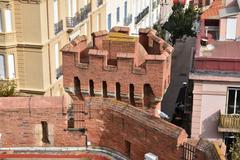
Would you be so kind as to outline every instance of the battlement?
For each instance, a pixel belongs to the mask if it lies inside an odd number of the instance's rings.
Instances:
[[[142,104],[142,99],[144,99],[144,85],[146,85],[150,88],[152,96],[154,100],[160,101],[168,86],[170,81],[171,59],[173,51],[173,47],[160,38],[155,35],[157,31],[150,29],[139,29],[139,37],[129,36],[129,27],[113,27],[110,32],[102,31],[92,33],[92,38],[93,46],[88,48],[86,36],[81,36],[77,37],[71,42],[62,48],[63,56],[63,65],[64,85],[74,93],[74,77],[77,77],[81,83],[81,93],[90,94],[90,79],[94,86],[94,95],[103,95],[103,90],[102,83],[106,83],[107,87],[106,95],[116,96],[116,88],[115,84],[118,83],[121,85],[121,92],[120,97],[130,97],[130,89],[129,85],[133,86],[133,99],[139,99]],[[124,88],[121,84],[127,85]]]

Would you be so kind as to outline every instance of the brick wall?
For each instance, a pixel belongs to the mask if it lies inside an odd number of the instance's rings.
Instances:
[[[145,153],[151,152],[159,156],[160,159],[165,160],[178,160],[182,154],[181,149],[177,147],[186,140],[187,136],[184,130],[158,118],[153,117],[146,113],[125,103],[108,98],[104,99],[99,97],[92,98],[86,97],[85,103],[81,101],[76,103],[84,104],[87,114],[83,116],[84,121],[80,122],[75,122],[75,126],[86,127],[87,129],[88,140],[92,143],[92,146],[100,146],[110,148],[118,151],[134,160],[143,159]],[[80,135],[79,131],[64,131],[67,127],[67,121],[66,106],[63,98],[59,97],[44,97],[38,98],[33,97],[29,104],[29,98],[21,98],[2,98],[0,105],[0,132],[2,135],[1,143],[2,147],[33,146],[84,146],[85,142],[85,137]],[[42,132],[41,121],[45,121],[48,123],[48,127],[50,144],[46,144],[42,142]],[[130,149],[126,146],[130,144]],[[74,114],[82,114],[80,112]],[[127,154],[129,150],[130,155]],[[77,115],[73,117],[78,117]]]
[[[107,91],[109,97],[116,97],[116,82],[120,83],[120,94],[123,101],[130,102],[129,94],[130,96],[130,84],[133,84],[134,88],[134,97],[136,102],[136,106],[140,106],[153,114],[158,115],[159,113],[161,100],[170,82],[171,59],[173,48],[155,35],[155,31],[148,29],[140,29],[140,38],[132,37],[126,34],[129,32],[122,28],[113,30],[114,33],[109,34],[105,31],[96,32],[92,34],[93,38],[93,48],[89,49],[88,54],[89,58],[88,63],[76,63],[78,58],[82,53],[78,46],[84,46],[81,44],[86,42],[77,40],[78,45],[74,46],[68,44],[62,49],[63,53],[63,64],[64,86],[71,91],[74,92],[74,77],[77,77],[80,81],[80,86],[82,94],[88,95],[90,87],[89,82],[91,79],[94,83],[94,94],[101,96],[103,91],[103,81],[107,82]],[[150,108],[143,105],[144,103],[144,85],[149,84],[153,92],[153,95],[155,102]],[[86,45],[83,50],[86,50]],[[71,50],[77,50],[74,52]],[[121,33],[116,33],[118,31]]]

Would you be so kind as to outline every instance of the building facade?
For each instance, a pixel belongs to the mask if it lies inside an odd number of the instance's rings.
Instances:
[[[240,89],[239,91],[240,83],[240,77],[239,76],[240,68],[239,64],[240,60],[239,52],[240,46],[239,38],[240,34],[240,18],[239,5],[236,0],[228,1],[215,0],[212,5],[201,16],[201,29],[197,39],[195,56],[193,64],[193,71],[190,75],[190,79],[192,79],[194,83],[193,96],[192,130],[191,136],[195,138],[219,139],[224,140],[227,146],[231,143],[234,137],[233,134],[240,132]]]
[[[161,0],[122,0],[116,1],[108,0],[107,2],[107,6],[106,10],[107,14],[107,18],[106,25],[108,30],[111,30],[112,27],[117,26],[126,26],[130,27],[131,33],[134,34],[138,34],[139,27],[140,28],[153,27],[154,23],[160,22],[160,24],[163,24],[167,20],[171,13],[171,9],[173,2],[170,0],[165,1]]]
[[[9,0],[0,3],[0,75],[2,80],[11,79],[15,79],[17,83],[17,89],[21,92],[25,92],[30,94],[49,95],[63,95],[62,72],[62,56],[59,51],[65,44],[78,35],[82,35],[82,34],[90,36],[90,33],[95,30],[97,25],[101,28],[105,28],[105,23],[106,5],[104,0],[101,4],[94,0],[35,0]],[[97,17],[102,17],[97,20],[96,22]]]

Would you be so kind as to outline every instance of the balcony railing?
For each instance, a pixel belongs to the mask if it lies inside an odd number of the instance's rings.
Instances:
[[[91,5],[90,3],[79,10],[81,11],[79,13],[78,11],[74,17],[66,17],[66,24],[68,28],[70,28],[74,27],[79,24],[79,23],[84,21],[84,20],[88,18],[88,13],[91,12]]]
[[[124,18],[124,25],[127,26],[132,23],[132,14],[128,15],[128,16]]]
[[[220,121],[218,129],[219,132],[231,132],[240,133],[240,115],[225,114],[221,114],[220,117]]]
[[[98,7],[103,4],[103,0],[97,0],[97,7]]]
[[[55,35],[59,33],[59,32],[63,30],[63,20],[58,21],[60,22],[54,24],[54,31]]]
[[[154,1],[152,4],[152,9],[153,11],[156,7],[157,9],[158,3],[157,5],[157,1]]]
[[[149,12],[149,6],[147,7],[140,13],[139,13],[137,17],[135,17],[135,24],[138,24]]]

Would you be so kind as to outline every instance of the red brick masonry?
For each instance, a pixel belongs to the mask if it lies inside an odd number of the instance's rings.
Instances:
[[[133,105],[144,108],[153,114],[159,116],[160,104],[162,98],[170,82],[171,58],[174,48],[155,35],[156,31],[149,29],[139,29],[139,37],[129,36],[129,28],[125,27],[116,27],[111,30],[111,32],[103,31],[96,32],[92,34],[93,42],[93,47],[87,47],[87,40],[85,36],[78,37],[68,44],[62,49],[63,55],[63,64],[64,86],[68,91],[74,92],[76,89],[74,78],[80,80],[80,89],[82,94],[89,95],[90,93],[90,81],[92,81],[93,90],[95,95],[103,95],[103,82],[106,82],[107,97],[116,97],[118,91],[123,102],[131,102],[130,97],[130,85],[132,85],[133,91],[132,91],[136,104]],[[152,95],[145,95],[145,90]],[[119,85],[119,90],[117,91],[117,82]]]
[[[79,101],[79,105],[74,105],[75,107],[83,105],[86,113],[82,118],[83,121],[77,121],[80,113],[75,113],[75,126],[86,127],[88,139],[91,143],[92,147],[99,146],[113,149],[127,156],[129,156],[134,160],[138,160],[143,159],[145,153],[151,152],[159,156],[161,160],[179,160],[183,152],[177,147],[186,141],[187,136],[184,130],[169,123],[161,119],[152,116],[141,110],[114,99],[97,97],[92,98],[86,97],[85,102]],[[12,98],[0,98],[0,130],[1,136],[0,145],[3,147],[17,147],[24,146],[28,147],[33,146],[54,146],[58,147],[75,146],[84,146],[85,142],[85,137],[81,135],[78,131],[64,131],[67,127],[67,120],[68,114],[66,113],[67,109],[66,100],[62,97],[34,97],[30,98],[26,97],[16,97]],[[48,124],[48,136],[50,143],[48,144],[42,142],[42,130],[41,121],[46,121]]]

